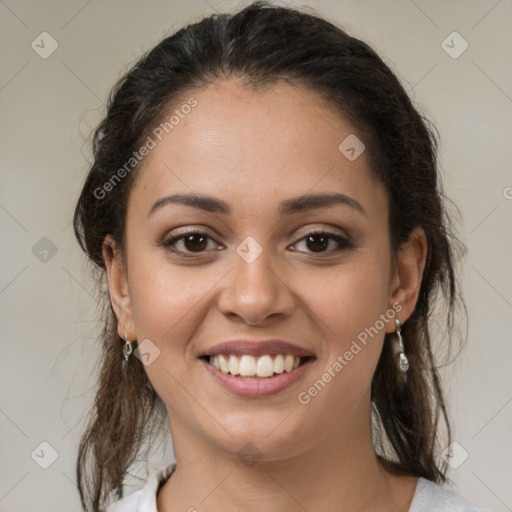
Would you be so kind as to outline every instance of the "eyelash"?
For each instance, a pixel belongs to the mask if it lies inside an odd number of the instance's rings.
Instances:
[[[308,252],[308,254],[318,255],[331,254],[354,248],[354,245],[345,238],[337,234],[326,231],[314,231],[307,233],[298,240],[299,243],[308,237],[325,236],[334,241],[340,246],[336,249],[330,251],[328,250],[315,253],[314,251]],[[161,244],[165,249],[175,254],[181,255],[184,257],[190,257],[199,256],[207,252],[206,250],[195,252],[186,252],[173,249],[172,247],[175,243],[192,235],[206,236],[208,239],[213,240],[207,233],[200,231],[191,231],[163,241]],[[304,251],[296,251],[300,253]]]

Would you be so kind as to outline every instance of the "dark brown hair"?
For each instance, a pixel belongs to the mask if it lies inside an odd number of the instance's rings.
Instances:
[[[415,227],[421,227],[426,235],[428,247],[427,259],[416,309],[402,328],[406,354],[410,362],[407,384],[401,386],[388,334],[372,383],[372,405],[376,448],[383,463],[392,471],[422,477],[440,483],[445,481],[446,465],[438,463],[436,453],[442,420],[445,427],[445,444],[451,440],[450,424],[431,346],[432,313],[438,297],[445,300],[446,313],[443,344],[450,345],[455,307],[460,299],[454,270],[453,237],[442,191],[437,161],[437,140],[431,125],[416,109],[394,73],[367,44],[349,35],[335,24],[307,11],[276,6],[265,2],[256,2],[233,14],[213,15],[183,28],[161,42],[139,60],[112,90],[107,107],[107,114],[94,133],[93,146],[94,161],[84,184],[74,215],[74,228],[79,244],[94,264],[101,280],[106,276],[101,244],[109,233],[123,250],[127,201],[139,164],[106,193],[103,187],[128,160],[181,97],[220,78],[235,77],[247,87],[267,86],[281,80],[313,90],[336,109],[363,135],[374,173],[387,189],[390,213],[389,226],[393,255]],[[129,361],[125,378],[121,380],[121,351],[123,344],[116,331],[117,322],[107,291],[100,294],[105,304],[105,322],[102,334],[103,351],[97,391],[89,422],[80,442],[77,464],[77,478],[83,510],[101,511],[112,492],[119,498],[123,495],[123,479],[145,443],[166,421],[165,406],[153,388],[140,361]]]

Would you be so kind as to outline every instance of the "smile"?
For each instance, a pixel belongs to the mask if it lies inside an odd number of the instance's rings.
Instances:
[[[300,366],[308,358],[295,356],[291,354],[281,354],[271,355],[267,354],[257,357],[247,354],[241,355],[229,354],[218,354],[207,358],[210,365],[224,373],[243,378],[249,377],[270,378],[274,377],[285,372],[290,372]]]
[[[301,357],[281,354],[277,354],[273,360],[269,354],[257,357],[247,355],[220,355],[208,356],[199,359],[210,376],[226,390],[238,396],[252,399],[269,397],[282,392],[298,381],[315,361],[316,357]],[[236,364],[238,364],[238,374],[234,375],[229,369],[233,363],[233,372],[236,372]],[[293,356],[293,364],[289,371],[290,365]],[[242,376],[239,370],[247,374]],[[223,371],[221,364],[225,366]],[[275,372],[276,364],[278,372]],[[269,373],[272,367],[272,374]],[[215,364],[219,365],[218,369]],[[267,376],[259,376],[262,374]]]
[[[283,340],[275,339],[232,339],[217,344],[203,350],[197,355],[204,368],[214,381],[229,392],[239,396],[250,398],[262,398],[280,393],[297,382],[314,362],[317,358],[312,350]]]

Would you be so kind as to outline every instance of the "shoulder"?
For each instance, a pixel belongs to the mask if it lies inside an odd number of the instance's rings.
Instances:
[[[438,484],[420,477],[418,480],[416,489],[413,500],[410,507],[409,512],[486,512],[477,506],[470,503],[465,500],[459,495],[454,492],[444,488]]]
[[[111,504],[107,507],[106,512],[157,512],[156,503],[156,497],[160,483],[164,481],[175,469],[175,462],[151,474],[142,488],[135,492]]]

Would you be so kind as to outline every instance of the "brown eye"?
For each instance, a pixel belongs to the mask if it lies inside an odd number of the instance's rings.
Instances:
[[[353,246],[348,240],[334,233],[322,232],[314,232],[316,233],[311,233],[301,239],[298,243],[304,243],[307,249],[305,252],[316,253],[330,253],[342,251],[342,250],[352,248]],[[329,249],[333,244],[334,241],[334,248]],[[298,250],[299,252],[303,252],[303,251]]]
[[[184,244],[187,250],[196,251],[200,251],[205,249],[207,245],[207,237],[200,234],[191,234],[184,237]]]
[[[211,241],[213,248],[218,247],[218,244],[213,243],[213,239],[205,233],[199,232],[192,232],[182,235],[176,236],[162,242],[162,246],[172,252],[181,254],[186,256],[192,254],[200,254],[208,249],[208,242]]]
[[[305,238],[307,246],[314,252],[321,252],[325,251],[328,247],[330,238],[324,235],[310,235]]]

